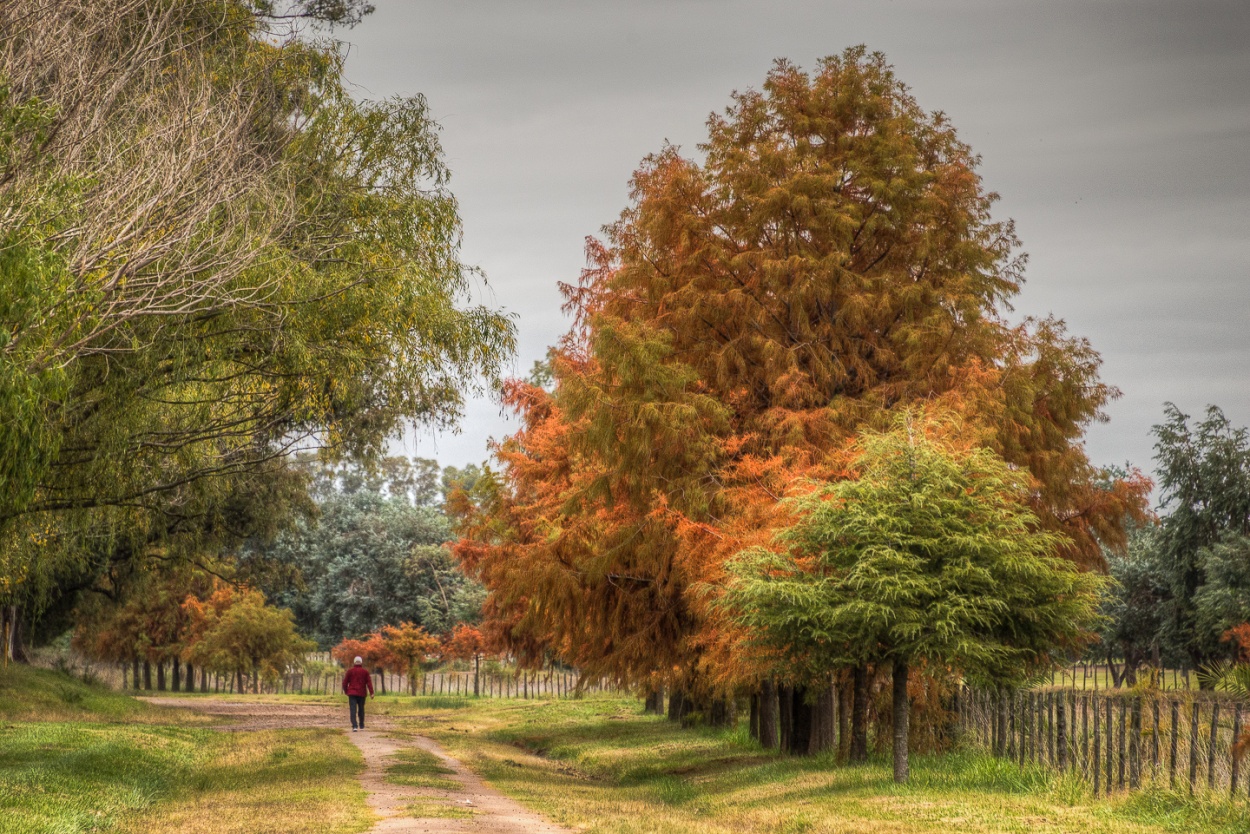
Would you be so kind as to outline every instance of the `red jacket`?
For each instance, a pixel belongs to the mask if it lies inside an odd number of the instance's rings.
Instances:
[[[361,666],[353,665],[345,674],[342,683],[343,692],[350,696],[358,696],[373,695],[374,691],[371,675]]]

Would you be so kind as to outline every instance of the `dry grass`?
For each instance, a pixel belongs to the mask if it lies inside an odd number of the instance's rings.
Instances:
[[[828,757],[793,759],[762,750],[739,731],[682,730],[661,719],[641,715],[636,701],[604,699],[575,702],[480,702],[460,711],[432,711],[413,700],[404,727],[433,737],[498,788],[565,825],[603,834],[726,834],[810,832],[941,832],[1090,832],[1140,834],[1169,831],[1239,833],[1250,830],[1250,802],[1190,798],[1158,792],[1093,801],[1081,783],[970,752],[941,757],[915,757],[911,784],[896,787],[884,758],[860,767],[841,766]]]
[[[320,832],[339,834],[368,831],[373,818],[365,806],[365,793],[356,777],[364,766],[359,751],[341,732],[330,730],[283,730],[223,734],[224,742],[194,775],[187,793],[123,820],[118,830],[127,834],[219,834],[223,832],[263,831],[269,834]]]
[[[161,710],[122,695],[86,686],[63,675],[11,666],[0,680],[0,834],[50,834],[54,832],[122,832],[130,834],[257,832],[322,832],[344,834],[369,830],[372,820],[358,776],[364,765],[359,751],[341,731],[319,729],[222,733],[203,727],[209,719],[173,710]]]

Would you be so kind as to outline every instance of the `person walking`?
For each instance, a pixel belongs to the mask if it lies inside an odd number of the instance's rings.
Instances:
[[[342,681],[342,690],[348,697],[352,731],[364,730],[364,710],[366,693],[371,699],[374,694],[374,688],[371,676],[363,667],[363,659],[357,655],[354,659],[352,667],[347,670]]]

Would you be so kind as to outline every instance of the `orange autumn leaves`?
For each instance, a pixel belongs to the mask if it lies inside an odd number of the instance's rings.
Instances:
[[[959,415],[961,441],[989,448],[1033,476],[1032,508],[1043,526],[1062,535],[1067,557],[1089,568],[1100,565],[1099,544],[1120,545],[1125,518],[1142,518],[1150,483],[1137,472],[1110,479],[1088,462],[1082,435],[1117,392],[1098,378],[1098,353],[1053,318],[1010,325],[1004,315],[1021,282],[1024,261],[1011,223],[990,217],[996,196],[983,190],[974,156],[942,115],[923,112],[882,57],[854,48],[808,72],[778,61],[760,90],[737,94],[724,114],[711,116],[701,164],[668,147],[645,160],[632,181],[632,203],[602,239],[588,244],[589,269],[565,293],[577,324],[552,358],[552,390],[516,381],[505,390],[505,403],[519,415],[522,428],[495,449],[501,470],[452,503],[461,523],[457,553],[468,571],[487,585],[490,628],[531,657],[546,649],[591,673],[630,682],[711,677],[728,684],[752,679],[761,664],[725,647],[736,645],[695,588],[717,588],[727,558],[748,545],[767,544],[784,520],[778,501],[799,483],[846,478],[844,448],[861,428],[882,428],[900,406]]]
[[[344,639],[331,650],[332,657],[345,667],[351,667],[355,657],[360,657],[364,666],[370,669],[381,669],[408,677],[409,692],[415,695],[417,682],[415,674],[423,663],[431,658],[450,659],[473,659],[490,652],[490,643],[476,627],[463,623],[441,638],[430,634],[425,629],[410,622],[405,622],[398,625],[386,625],[379,630],[360,639]]]

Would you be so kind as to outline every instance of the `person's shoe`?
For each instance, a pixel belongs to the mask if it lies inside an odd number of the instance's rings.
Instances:
[[[357,728],[353,727],[352,730],[352,732],[357,732]]]

